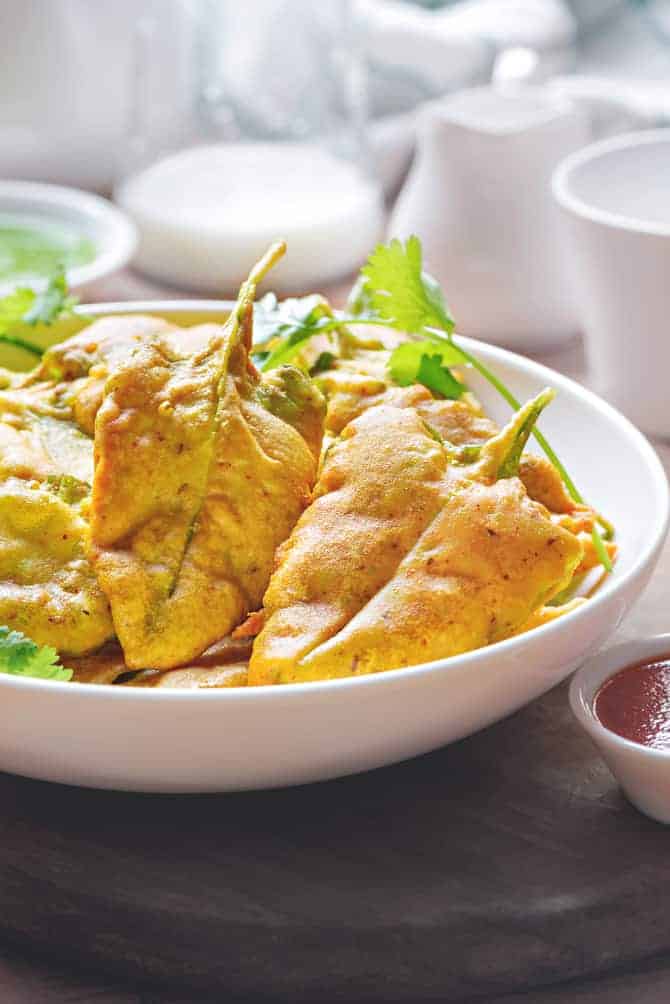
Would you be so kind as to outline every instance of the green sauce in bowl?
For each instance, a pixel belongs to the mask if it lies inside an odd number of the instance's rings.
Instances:
[[[35,216],[0,213],[0,281],[14,280],[18,282],[32,278],[52,275],[59,266],[69,268],[87,264],[95,258],[96,250],[94,243],[75,226]]]

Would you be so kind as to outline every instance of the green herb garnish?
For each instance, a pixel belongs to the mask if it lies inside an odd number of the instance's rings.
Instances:
[[[39,358],[43,355],[43,349],[29,338],[32,328],[39,324],[50,325],[60,318],[69,314],[77,300],[68,294],[64,271],[61,269],[52,277],[47,286],[41,293],[29,288],[18,288],[0,300],[0,342],[20,348]]]
[[[352,337],[346,326],[350,324],[378,326],[385,323],[377,314],[359,314],[346,317],[335,313],[326,299],[318,294],[278,301],[274,294],[269,293],[254,305],[254,344],[252,354],[255,363],[264,371],[292,362],[299,356],[308,341],[316,335],[336,335],[341,349]],[[332,364],[336,357],[334,353],[322,352],[314,365],[317,372],[323,372],[329,359]]]
[[[310,368],[309,372],[311,376],[314,376],[331,369],[337,358],[334,353],[327,351],[323,351],[319,355],[315,362]]]
[[[422,271],[422,245],[416,236],[411,236],[404,245],[396,238],[386,245],[378,245],[361,271],[364,281],[362,297],[372,311],[388,325],[405,333],[418,334],[437,330],[451,336],[455,326],[437,281]]]
[[[407,386],[417,383],[423,384],[440,397],[452,399],[459,399],[467,388],[452,373],[449,366],[462,360],[459,353],[455,352],[449,343],[438,344],[427,340],[415,342],[407,342],[397,347],[390,356],[388,367],[389,373],[394,382],[400,386]]]
[[[292,361],[302,350],[304,343],[316,335],[327,333],[341,327],[342,322],[336,318],[328,302],[318,294],[278,302],[274,294],[268,293],[254,306],[254,330],[255,334],[253,356],[263,372]]]
[[[71,681],[73,671],[60,665],[58,655],[55,649],[49,646],[41,647],[20,632],[12,630],[5,626],[0,626],[0,672],[12,675],[64,681]]]
[[[515,426],[511,441],[507,445],[507,449],[500,462],[497,473],[497,479],[502,479],[517,476],[524,451],[531,433],[541,413],[554,398],[556,393],[551,389],[547,388],[530,401],[517,413]]]

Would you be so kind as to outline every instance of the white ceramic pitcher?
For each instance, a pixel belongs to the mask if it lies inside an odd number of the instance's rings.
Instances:
[[[428,107],[420,123],[417,158],[390,221],[390,236],[406,237],[415,232],[423,242],[426,269],[440,279],[460,333],[531,351],[556,343],[577,333],[577,316],[569,289],[556,207],[552,203],[550,180],[553,169],[564,156],[590,141],[589,115],[570,100],[533,88],[510,92],[478,87]]]

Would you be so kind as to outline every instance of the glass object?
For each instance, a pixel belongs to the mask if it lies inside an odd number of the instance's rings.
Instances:
[[[660,84],[667,80],[670,69],[667,44],[663,41],[663,11],[670,12],[670,0],[628,0],[619,3],[596,23],[585,25],[579,40],[576,56],[576,70],[582,74],[595,74],[634,81],[656,81]]]
[[[631,0],[632,4],[640,8],[650,28],[662,44],[670,47],[670,0]]]
[[[169,65],[157,65],[152,36],[156,26],[147,17],[138,25],[136,99],[126,171],[116,191],[117,199],[141,230],[137,266],[151,276],[188,289],[231,294],[269,243],[281,237],[288,241],[288,254],[272,274],[271,285],[281,293],[297,293],[348,275],[359,266],[380,236],[383,216],[380,188],[370,172],[366,148],[366,86],[356,20],[349,0],[264,0],[196,0],[188,6],[193,36],[193,102],[177,148],[166,149],[152,139],[152,109],[160,97],[160,82],[170,71]]]

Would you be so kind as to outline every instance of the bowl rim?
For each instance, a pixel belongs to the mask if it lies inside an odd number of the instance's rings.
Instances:
[[[615,408],[579,383],[536,361],[486,342],[459,335],[459,342],[471,351],[481,353],[488,362],[500,362],[528,372],[541,382],[580,397],[593,409],[603,415],[634,443],[652,477],[660,514],[643,550],[637,554],[634,564],[618,579],[609,577],[590,600],[564,616],[525,633],[459,655],[366,675],[296,683],[280,687],[272,684],[251,687],[205,688],[200,689],[121,687],[111,684],[79,684],[75,693],[92,698],[103,693],[115,700],[191,701],[272,700],[297,698],[349,689],[401,685],[409,678],[462,667],[475,667],[489,658],[493,650],[506,653],[523,650],[529,636],[544,639],[548,645],[566,623],[575,624],[590,617],[595,605],[601,606],[626,590],[654,559],[662,546],[670,524],[670,486],[660,459],[646,436]],[[95,316],[146,313],[152,310],[167,313],[208,314],[232,309],[233,301],[223,300],[155,300],[84,304],[75,308],[78,313]],[[72,683],[0,674],[0,686],[54,693],[72,692]]]
[[[102,196],[75,188],[38,182],[30,182],[13,179],[0,179],[0,212],[4,212],[1,206],[4,197],[13,199],[18,203],[25,201],[25,212],[38,215],[40,206],[73,211],[86,218],[100,230],[106,232],[109,246],[96,254],[91,262],[66,269],[68,285],[73,289],[89,284],[113,273],[126,265],[132,258],[137,248],[139,240],[137,228],[130,218],[110,201]],[[45,288],[48,280],[44,278],[25,279],[24,284],[38,290]]]
[[[590,144],[564,158],[553,171],[551,185],[553,197],[562,209],[579,218],[613,229],[652,236],[670,237],[670,222],[664,223],[598,208],[576,195],[573,190],[574,177],[581,168],[598,160],[607,158],[620,152],[656,145],[670,145],[670,127],[629,132]]]
[[[618,751],[630,756],[647,756],[655,760],[664,760],[670,763],[670,748],[664,749],[647,746],[624,737],[605,726],[595,714],[594,700],[601,687],[621,670],[642,661],[654,659],[663,655],[670,656],[670,632],[655,635],[625,640],[598,653],[586,661],[573,675],[569,689],[569,701],[573,714],[582,727],[601,745],[605,744],[616,747]]]

